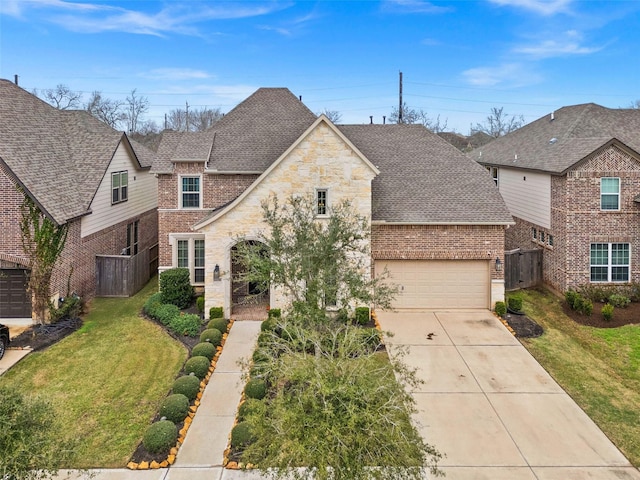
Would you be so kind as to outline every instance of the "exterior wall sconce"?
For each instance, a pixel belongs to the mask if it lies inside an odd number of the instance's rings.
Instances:
[[[498,256],[497,258],[496,256],[495,265],[495,269],[497,272],[501,272],[503,268],[503,264]]]
[[[220,281],[220,268],[218,264],[216,264],[214,268],[213,275],[213,280],[216,281]]]

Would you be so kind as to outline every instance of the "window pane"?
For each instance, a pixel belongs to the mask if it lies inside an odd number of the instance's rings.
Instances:
[[[591,265],[608,265],[608,244],[591,244],[591,259],[590,261]]]
[[[205,257],[204,240],[199,240],[195,239],[194,242],[194,267],[204,267]]]
[[[188,268],[189,266],[188,240],[178,240],[177,251],[177,267],[184,268]]]
[[[613,193],[618,194],[619,192],[619,184],[620,178],[601,178],[601,194]]]
[[[625,282],[629,281],[629,267],[612,267],[612,276],[611,281],[618,282]]]
[[[182,177],[182,207],[187,208],[200,208],[200,177]]]
[[[122,188],[121,186],[121,199],[122,201],[127,200],[128,197],[127,186],[123,186]]]
[[[629,244],[623,243],[615,243],[611,245],[611,265],[629,265]]]
[[[120,186],[120,175],[117,173],[113,174],[112,175],[112,188],[119,188]]]
[[[327,212],[327,205],[326,207],[327,199],[327,191],[325,190],[318,190],[317,193],[317,214],[320,215],[325,215]]]
[[[128,174],[125,170],[124,172],[121,172],[121,180],[120,182],[122,186],[124,186],[128,185]]]
[[[608,268],[606,267],[591,267],[591,273],[590,280],[593,282],[604,282],[608,281],[607,274]]]
[[[606,210],[619,210],[619,199],[618,195],[604,195],[604,193],[601,197],[601,209]]]
[[[119,189],[113,189],[112,192],[112,203],[116,203],[119,202]]]

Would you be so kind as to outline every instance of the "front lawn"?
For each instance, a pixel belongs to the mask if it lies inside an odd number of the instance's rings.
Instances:
[[[51,402],[69,437],[82,439],[71,468],[105,468],[124,467],[170,389],[188,354],[187,349],[168,335],[161,327],[141,317],[140,312],[145,300],[159,288],[155,278],[140,292],[131,298],[100,298],[94,299],[80,329],[46,350],[32,353],[0,378],[0,386],[11,386],[26,395],[37,395]]]
[[[640,324],[611,328],[598,328],[581,325],[568,317],[563,311],[562,304],[564,300],[542,290],[524,290],[523,295],[525,312],[544,328],[545,332],[540,338],[522,339],[523,344],[542,365],[599,426],[636,467],[640,467],[640,415],[638,409],[640,401]]]

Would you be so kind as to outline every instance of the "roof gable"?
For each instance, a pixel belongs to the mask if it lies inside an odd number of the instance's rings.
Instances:
[[[473,159],[481,163],[507,167],[537,170],[557,174],[563,173],[595,151],[615,140],[640,155],[640,109],[610,109],[591,103],[564,107],[496,140],[475,150],[469,154]]]
[[[123,133],[113,129],[84,111],[66,111],[58,110],[9,81],[0,79],[0,156],[27,191],[52,219],[59,224],[88,213],[90,203],[119,144],[125,140],[140,165],[140,157],[148,164],[151,157],[142,149],[134,151]]]

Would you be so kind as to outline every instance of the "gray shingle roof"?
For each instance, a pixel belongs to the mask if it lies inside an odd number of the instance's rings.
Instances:
[[[450,144],[420,125],[343,125],[338,127],[381,172],[372,182],[373,221],[417,223],[456,223],[497,224],[512,223],[512,218],[486,169],[471,160]]]
[[[64,111],[58,110],[7,80],[0,79],[0,159],[6,164],[21,183],[56,222],[60,224],[87,213],[92,199],[124,134],[113,129],[84,111]],[[135,152],[143,167],[150,166],[153,154],[144,147],[135,145]]]
[[[553,117],[549,114],[511,133],[473,151],[469,154],[473,159],[484,164],[536,170],[557,174],[561,174],[599,148],[616,139],[640,154],[640,109],[611,109],[591,103],[564,107],[553,113]]]
[[[287,88],[261,88],[233,109],[207,131],[185,133],[165,132],[158,151],[158,159],[151,170],[155,173],[172,173],[172,162],[181,161],[193,161],[206,162],[208,170],[226,172],[262,172],[282,154],[315,120],[316,116],[296,97]]]

